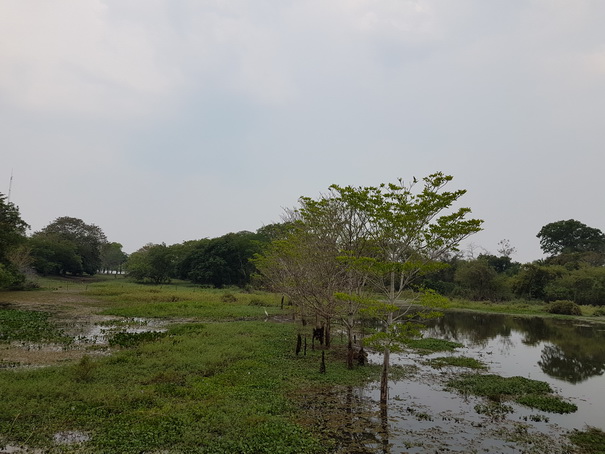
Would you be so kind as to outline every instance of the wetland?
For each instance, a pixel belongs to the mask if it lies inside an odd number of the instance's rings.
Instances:
[[[55,282],[40,291],[0,293],[2,336],[0,340],[0,447],[6,452],[134,452],[166,453],[197,452],[422,453],[426,452],[559,453],[604,452],[602,437],[605,403],[605,326],[574,319],[547,318],[452,311],[430,322],[422,336],[429,342],[411,344],[405,352],[394,356],[388,408],[379,406],[379,353],[369,353],[370,366],[346,370],[344,345],[336,337],[331,351],[308,350],[306,356],[293,353],[296,336],[303,329],[280,304],[279,295],[202,289],[185,286],[145,286],[119,281]],[[529,399],[503,391],[501,379],[514,379],[513,389],[526,384],[533,390]],[[570,438],[586,436],[595,442],[587,448],[571,442]],[[326,374],[319,374],[320,352],[326,353]]]

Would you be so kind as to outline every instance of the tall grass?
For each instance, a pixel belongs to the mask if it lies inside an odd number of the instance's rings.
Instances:
[[[179,285],[149,286],[126,282],[118,283],[109,281],[89,285],[86,295],[102,298],[108,306],[102,313],[106,315],[114,315],[128,317],[184,318],[195,318],[211,320],[246,319],[264,319],[267,315],[274,315],[279,314],[280,296],[263,292],[245,293],[238,289],[202,289],[183,284]]]

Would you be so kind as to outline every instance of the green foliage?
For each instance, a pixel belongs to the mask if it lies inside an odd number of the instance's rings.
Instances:
[[[605,252],[605,234],[598,229],[589,227],[578,221],[571,219],[570,220],[553,222],[544,226],[537,235],[540,240],[540,244],[543,251],[547,254],[556,255],[579,252],[597,252],[601,253]]]
[[[605,268],[600,266],[596,267],[583,265],[577,269],[565,270],[560,273],[557,278],[551,281],[545,288],[545,300],[571,300],[578,304],[589,305],[605,305]]]
[[[449,381],[447,386],[461,392],[486,397],[495,402],[501,402],[505,397],[526,406],[544,411],[560,413],[567,413],[577,411],[577,406],[565,402],[558,397],[550,395],[553,391],[548,383],[517,376],[507,378],[491,374],[465,374],[460,377]]]
[[[493,398],[493,400],[500,400],[500,396],[514,396],[526,394],[536,394],[541,395],[551,393],[552,389],[548,383],[517,376],[507,378],[491,374],[464,374],[459,378],[451,380],[447,386],[466,393]]]
[[[153,244],[149,243],[130,255],[125,265],[127,271],[127,275],[139,282],[150,282],[156,285],[170,283],[175,271],[175,258],[170,248],[163,244]]]
[[[580,306],[571,301],[562,300],[558,300],[553,302],[548,305],[547,312],[552,314],[571,315],[579,316],[583,314],[582,313]]]
[[[448,366],[469,368],[472,369],[487,369],[487,366],[482,362],[474,358],[459,356],[449,356],[445,357],[432,358],[427,362],[432,367],[438,369]]]
[[[179,266],[180,277],[197,284],[211,285],[218,288],[229,286],[236,286],[243,287],[250,283],[251,277],[257,269],[250,260],[254,255],[260,252],[268,240],[266,236],[245,231],[236,233],[230,233],[217,238],[197,242],[183,258]]]
[[[125,348],[133,347],[145,342],[151,342],[164,337],[167,333],[158,331],[145,331],[136,333],[126,332],[119,332],[112,335],[108,340],[109,346],[119,346]]]
[[[29,226],[21,219],[18,207],[12,203],[7,201],[5,196],[0,193],[0,290],[19,287],[24,282],[24,277],[21,271],[12,262],[11,257],[11,253],[26,241],[25,234]]]
[[[14,309],[0,308],[0,342],[10,342],[14,341],[29,342],[43,342],[66,343],[71,342],[71,338],[65,335],[62,330],[58,329],[49,320],[49,314],[44,312],[18,310]]]
[[[597,428],[590,427],[584,431],[574,430],[569,436],[570,441],[581,448],[583,454],[605,454],[605,432]]]
[[[178,452],[323,453],[327,447],[313,434],[299,426],[292,417],[295,404],[292,399],[309,388],[318,389],[336,384],[351,385],[359,384],[377,372],[372,366],[349,371],[335,352],[327,352],[328,369],[325,375],[317,374],[318,352],[310,352],[307,356],[295,357],[292,350],[297,328],[293,325],[258,322],[234,322],[230,323],[187,324],[172,326],[165,336],[124,347],[108,357],[86,358],[75,364],[41,369],[0,371],[0,388],[4,397],[0,401],[0,442],[17,445],[23,444],[46,451],[53,448],[52,435],[67,428],[89,433],[91,439],[78,446],[79,452],[129,453],[152,452]]]
[[[594,310],[594,311],[592,315],[596,317],[603,316],[605,316],[605,307],[601,307]]]
[[[51,242],[55,242],[70,243],[75,249],[75,253],[81,262],[82,272],[92,275],[96,274],[101,269],[102,261],[101,257],[103,247],[107,243],[107,239],[101,228],[93,224],[87,224],[80,219],[71,217],[59,217],[33,236],[38,237],[42,237]],[[69,266],[63,266],[64,270]]]
[[[192,286],[188,286],[175,290],[174,286],[151,287],[133,283],[126,283],[118,292],[111,282],[96,284],[86,292],[90,295],[101,297],[111,302],[108,308],[102,312],[107,315],[114,315],[126,317],[173,318],[193,318],[209,320],[257,319],[262,320],[266,319],[265,310],[271,315],[278,313],[280,300],[278,295],[259,292],[254,293],[254,298],[263,304],[248,305],[246,303],[252,296],[247,293],[235,293],[231,291],[215,289],[200,289]],[[232,302],[224,301],[226,293],[232,296],[227,298]]]
[[[495,421],[501,421],[505,418],[507,414],[512,413],[514,410],[512,406],[498,402],[491,401],[485,404],[483,403],[475,405],[474,409],[478,414],[482,414],[488,416]]]
[[[559,397],[529,394],[519,397],[515,399],[517,403],[546,412],[557,413],[561,414],[577,412],[577,405],[563,401]]]
[[[111,242],[103,245],[101,252],[101,265],[102,269],[106,272],[111,272],[109,271],[117,272],[121,271],[123,265],[126,261],[128,257],[122,250],[122,244],[115,242]]]
[[[237,302],[237,297],[231,293],[229,292],[225,293],[221,296],[221,301],[227,303],[233,303]]]
[[[0,262],[0,289],[17,289],[22,287],[25,281],[25,276],[17,270],[14,266],[10,265],[5,265]]]
[[[410,348],[423,351],[427,353],[439,352],[448,351],[453,351],[458,348],[463,347],[463,345],[459,343],[442,339],[428,338],[422,338],[418,339],[408,339],[404,344]]]
[[[537,299],[546,299],[546,289],[549,284],[565,274],[565,268],[560,266],[547,266],[536,263],[529,263],[521,266],[521,270],[515,277],[513,283],[513,290],[516,295],[522,298]]]
[[[36,234],[30,238],[29,243],[33,260],[33,266],[36,271],[43,275],[63,275],[68,273],[74,275],[81,275],[84,271],[81,256],[78,254],[77,245],[71,241],[63,239],[57,235],[51,234]]]
[[[455,276],[455,280],[467,291],[470,298],[476,300],[497,300],[501,292],[501,285],[498,279],[498,274],[494,268],[490,265],[486,259],[477,259],[472,261],[465,261],[460,263],[457,268]]]
[[[92,380],[95,367],[95,365],[91,359],[88,355],[84,355],[76,364],[73,369],[74,380],[80,382],[89,382]]]

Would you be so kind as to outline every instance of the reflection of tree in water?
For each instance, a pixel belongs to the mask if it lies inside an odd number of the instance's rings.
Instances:
[[[386,408],[383,416],[378,408],[378,404],[363,395],[363,391],[358,388],[348,387],[320,392],[311,391],[306,397],[301,397],[300,402],[304,415],[300,422],[305,426],[313,428],[316,433],[326,436],[329,441],[335,443],[331,452],[340,453],[361,453],[390,452],[388,420],[386,418]]]
[[[560,320],[537,317],[517,317],[495,314],[482,314],[459,312],[447,312],[444,317],[434,321],[425,333],[426,336],[443,338],[460,342],[466,345],[486,346],[489,341],[500,336],[500,343],[503,348],[509,349],[513,347],[511,333],[518,332],[522,334],[524,344],[535,347],[543,341],[553,345],[544,349],[539,366],[549,375],[575,384],[592,376],[602,374],[605,370],[605,331],[596,329],[595,326],[585,324],[579,325],[567,320]]]
[[[523,333],[524,337],[523,343],[530,346],[534,346],[543,341],[548,340],[552,340],[556,335],[556,331],[551,324],[547,322],[544,318],[536,317],[528,318],[521,317],[513,319],[514,323],[519,331]]]
[[[544,372],[550,376],[561,379],[574,384],[584,381],[590,377],[603,374],[605,371],[605,364],[602,358],[593,358],[578,352],[564,352],[559,346],[553,345],[546,345],[542,351],[541,358],[538,364]]]
[[[432,337],[439,337],[467,344],[482,346],[486,345],[488,341],[498,336],[507,337],[511,335],[511,328],[506,316],[498,315],[489,315],[459,312],[452,313],[447,314],[431,323],[430,329],[426,331],[426,335]]]

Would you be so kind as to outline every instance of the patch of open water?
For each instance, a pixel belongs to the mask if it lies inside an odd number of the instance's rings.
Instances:
[[[570,321],[456,313],[449,313],[426,330],[425,336],[455,341],[465,345],[452,353],[437,353],[429,355],[412,354],[392,355],[392,364],[415,370],[404,379],[392,381],[389,387],[388,417],[382,423],[381,437],[385,446],[379,452],[400,453],[448,452],[535,453],[565,453],[574,452],[565,434],[575,429],[582,430],[589,426],[605,429],[605,331],[603,326],[578,325]],[[464,396],[457,392],[445,390],[445,383],[459,373],[468,373],[469,369],[454,367],[435,369],[426,364],[427,359],[449,355],[471,357],[484,362],[488,367],[488,372],[506,377],[521,376],[549,383],[557,395],[578,406],[578,410],[570,414],[548,413],[509,402],[513,412],[494,415],[478,414],[474,406],[487,402],[482,397]],[[365,389],[365,394],[375,405],[379,400],[379,387],[376,383]],[[381,363],[381,354],[370,355],[370,361]],[[366,452],[378,452],[371,449]]]

